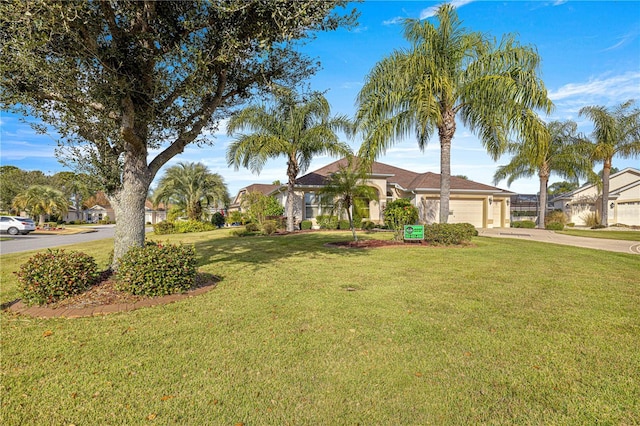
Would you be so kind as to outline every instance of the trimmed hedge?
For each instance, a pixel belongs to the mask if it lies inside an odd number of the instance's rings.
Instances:
[[[531,229],[535,228],[535,222],[529,220],[525,220],[523,221],[519,221],[511,222],[511,227],[514,228],[522,228]]]
[[[338,221],[338,229],[343,230],[350,230],[350,224],[348,220],[343,220],[345,219]]]
[[[300,225],[302,231],[303,230],[308,230],[312,229],[312,221],[308,220],[303,220]]]
[[[338,229],[339,221],[337,217],[335,216],[325,215],[321,215],[316,217],[316,221],[321,230],[322,229],[334,230]]]
[[[426,225],[424,230],[425,232],[425,241],[433,244],[458,245],[463,243],[470,242],[473,236],[477,236],[478,232],[474,226],[468,223],[461,223],[447,224],[433,223],[435,224]]]
[[[50,249],[45,252],[37,253],[21,266],[17,274],[18,281],[22,288],[22,297],[26,305],[52,303],[83,292],[97,281],[99,274],[94,258],[82,252],[67,251],[60,249]]]
[[[170,244],[151,243],[141,247],[132,247],[119,261],[119,267],[116,275],[117,281],[116,289],[138,295],[159,296],[183,292],[191,288],[195,281],[197,271],[196,264],[195,249],[191,246],[176,245]]]
[[[375,225],[375,223],[371,221],[367,220],[366,220],[361,223],[361,229],[364,230],[370,230],[374,229]]]
[[[157,235],[171,234],[184,233],[201,232],[215,230],[217,227],[211,223],[207,222],[189,220],[187,221],[179,221],[173,222],[167,221],[163,221],[153,225],[154,233]]]
[[[549,230],[560,231],[564,229],[564,224],[563,224],[559,222],[550,222],[546,224],[545,229]]]

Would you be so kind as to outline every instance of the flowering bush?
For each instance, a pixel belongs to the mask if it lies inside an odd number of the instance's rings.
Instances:
[[[31,257],[27,262],[22,265],[16,274],[22,289],[22,298],[27,305],[51,303],[58,301],[82,292],[95,283],[99,276],[95,260],[90,256],[80,252],[67,251],[60,249],[50,249],[45,252],[39,253]]]
[[[394,230],[394,239],[398,240],[402,240],[404,227],[406,225],[416,224],[418,220],[418,211],[416,207],[412,205],[409,199],[398,199],[391,202],[387,203],[384,213],[384,220],[389,229]]]
[[[138,295],[157,296],[183,292],[192,287],[195,281],[197,271],[196,266],[195,249],[191,246],[149,243],[142,247],[131,248],[119,261],[119,268],[116,275],[117,281],[117,289]]]

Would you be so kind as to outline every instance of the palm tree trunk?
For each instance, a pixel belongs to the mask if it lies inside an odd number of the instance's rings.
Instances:
[[[547,200],[547,186],[548,182],[549,174],[543,170],[539,174],[539,200],[538,223],[538,228],[545,229],[546,208]]]
[[[289,233],[294,231],[294,180],[290,176],[287,186],[286,214],[287,218],[286,229]]]
[[[349,222],[353,237],[355,242],[357,242],[358,241],[354,224],[353,220],[353,216],[351,212],[352,206],[353,205],[349,205],[346,210],[347,212]]]
[[[443,123],[439,128],[439,133],[441,149],[440,162],[441,171],[440,178],[440,200],[439,223],[447,223],[450,210],[450,190],[451,168],[451,144],[453,136],[455,132],[455,112],[448,110],[442,113],[443,117]]]
[[[287,173],[288,177],[287,190],[286,213],[287,217],[287,225],[286,223],[287,232],[294,232],[294,199],[295,193],[294,195],[295,180],[299,172],[299,169],[296,162],[294,158],[290,158],[287,164]]]
[[[608,227],[608,199],[610,184],[610,174],[612,162],[612,158],[607,158],[604,162],[603,166],[602,187],[602,193],[601,216],[601,224]]]

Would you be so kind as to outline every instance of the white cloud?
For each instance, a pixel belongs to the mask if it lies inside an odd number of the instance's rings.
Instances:
[[[394,17],[394,18],[387,20],[383,21],[382,24],[386,26],[391,25],[395,25],[403,23],[405,19],[408,19],[405,17]]]
[[[419,19],[422,20],[427,18],[432,17],[436,14],[438,9],[443,3],[427,8],[421,11]],[[473,2],[475,0],[454,0],[450,2],[456,9]]]
[[[549,98],[554,101],[568,100],[580,102],[583,106],[606,99],[614,102],[618,102],[632,98],[638,98],[640,95],[640,72],[635,71],[631,71],[623,74],[606,78],[596,78],[584,83],[570,83],[563,86],[556,90],[549,90]]]

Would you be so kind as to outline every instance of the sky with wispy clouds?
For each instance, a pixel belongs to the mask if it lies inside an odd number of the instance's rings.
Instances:
[[[581,108],[588,105],[615,106],[629,99],[637,99],[640,106],[640,1],[488,1],[454,0],[460,19],[468,30],[479,31],[499,39],[506,33],[515,33],[522,44],[535,45],[542,59],[541,73],[556,110],[544,120],[575,120],[581,131],[588,134],[592,129],[591,124],[577,113]],[[409,47],[403,36],[403,21],[408,18],[432,19],[439,2],[399,1],[367,1],[351,5],[361,11],[358,29],[321,34],[304,48],[305,52],[322,62],[322,69],[310,80],[312,89],[325,92],[335,114],[354,115],[356,97],[372,67],[380,60],[395,50]],[[40,170],[50,174],[64,169],[54,158],[57,135],[38,135],[17,116],[3,111],[0,115],[0,165],[14,165],[26,170]],[[169,166],[181,161],[199,161],[224,177],[232,195],[239,189],[252,183],[270,183],[276,180],[286,181],[285,159],[269,161],[258,176],[245,169],[235,170],[227,166],[224,153],[232,139],[226,135],[223,121],[219,131],[210,136],[214,142],[212,146],[190,147],[170,162]],[[465,175],[476,181],[491,185],[496,167],[508,162],[510,157],[504,156],[495,161],[490,158],[476,136],[459,124],[453,141],[451,161],[452,174]],[[420,151],[414,138],[397,141],[378,161],[418,172],[440,172],[437,133],[424,151]],[[509,189],[521,193],[537,193],[538,187],[537,178],[515,180]],[[640,159],[615,159],[613,165],[620,169],[631,167],[640,168]],[[328,157],[316,157],[308,171],[319,168],[335,160]],[[349,142],[356,151],[360,145],[357,139]],[[506,182],[497,185],[507,190]],[[560,179],[552,176],[551,183]]]

